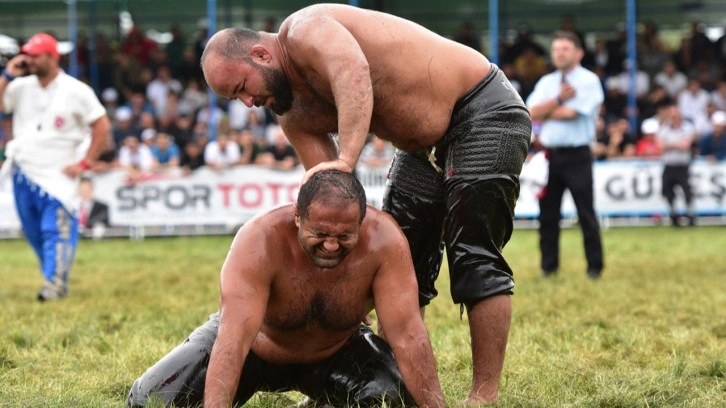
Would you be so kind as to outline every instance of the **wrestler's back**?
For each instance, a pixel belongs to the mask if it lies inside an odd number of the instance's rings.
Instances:
[[[281,26],[280,35],[284,39],[290,26],[322,14],[330,16],[347,28],[359,43],[368,61],[373,84],[374,100],[374,110],[370,129],[380,137],[391,141],[399,148],[410,151],[431,145],[440,139],[446,132],[455,103],[473,87],[484,78],[490,68],[490,63],[481,53],[438,35],[419,25],[391,15],[342,5],[327,4],[308,7],[290,16]],[[306,79],[315,90],[331,103],[333,99],[330,85],[309,74]]]
[[[375,211],[370,211],[363,223],[359,243],[337,267],[326,269],[317,267],[308,257],[299,243],[291,205],[269,214],[270,220],[266,220],[269,241],[265,245],[268,257],[275,259],[274,266],[275,271],[262,327],[251,349],[259,356],[269,362],[286,363],[303,363],[320,361],[337,351],[358,328],[362,318],[374,308],[371,287],[378,263],[374,256],[363,256],[370,244],[366,225],[378,216]]]

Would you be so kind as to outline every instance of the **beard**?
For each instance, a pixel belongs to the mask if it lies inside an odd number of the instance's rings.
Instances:
[[[29,74],[34,75],[35,75],[40,78],[44,78],[48,76],[49,74],[49,69],[46,67],[38,65],[33,65],[28,68],[28,70]]]
[[[263,79],[265,86],[274,98],[274,103],[269,107],[276,115],[282,115],[291,109],[293,100],[292,90],[289,81],[282,71],[255,64]]]

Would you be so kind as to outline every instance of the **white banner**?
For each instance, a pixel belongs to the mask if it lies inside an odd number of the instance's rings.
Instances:
[[[288,172],[253,166],[240,166],[220,173],[204,167],[187,176],[177,172],[153,174],[133,183],[122,170],[96,175],[94,181],[96,198],[109,205],[111,224],[117,226],[221,225],[232,227],[240,225],[261,211],[295,200],[303,172],[302,167]],[[662,164],[657,161],[621,161],[597,162],[594,167],[596,209],[603,217],[624,216],[642,216],[666,213],[666,204],[661,195]],[[726,163],[713,163],[698,161],[691,166],[691,181],[694,192],[696,212],[701,215],[726,215]],[[359,167],[357,173],[367,193],[369,203],[380,208],[385,190],[388,168],[371,169]],[[8,178],[0,183],[0,230],[18,230],[19,226],[12,195],[12,182]],[[539,211],[536,195],[537,187],[533,181],[523,176],[520,196],[515,213],[517,218],[536,218]],[[567,195],[563,201],[563,216],[568,217],[576,215],[572,198]]]
[[[663,164],[659,161],[637,160],[611,160],[613,161],[596,162],[593,169],[595,204],[596,210],[601,217],[636,216],[648,216],[654,214],[667,214],[667,204],[662,195],[662,181]],[[726,162],[713,163],[703,160],[697,160],[690,166],[690,182],[694,197],[694,206],[697,215],[726,215]],[[539,188],[534,178],[521,177],[521,190],[515,213],[517,218],[536,218],[540,212],[536,195]],[[567,218],[577,215],[574,203],[570,195],[566,192],[562,206],[563,216]],[[684,207],[683,198],[677,198],[677,206]]]

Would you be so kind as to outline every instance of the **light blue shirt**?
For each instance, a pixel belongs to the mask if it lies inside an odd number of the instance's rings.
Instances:
[[[575,96],[564,102],[564,106],[574,109],[579,113],[576,118],[569,120],[544,119],[540,134],[540,141],[546,147],[571,147],[586,146],[595,140],[595,122],[604,99],[602,87],[599,77],[592,72],[580,66],[578,66],[565,76],[565,81],[575,88]],[[562,79],[562,71],[556,71],[540,78],[532,92],[527,99],[526,105],[529,107],[557,97],[560,91]]]

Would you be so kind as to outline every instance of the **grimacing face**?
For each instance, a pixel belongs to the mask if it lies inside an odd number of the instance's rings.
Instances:
[[[302,219],[296,212],[295,221],[298,228],[298,238],[301,245],[310,259],[320,268],[333,268],[339,265],[358,243],[360,228],[360,210],[357,203],[351,202],[340,205],[333,205],[314,200],[308,210],[306,218]]]

